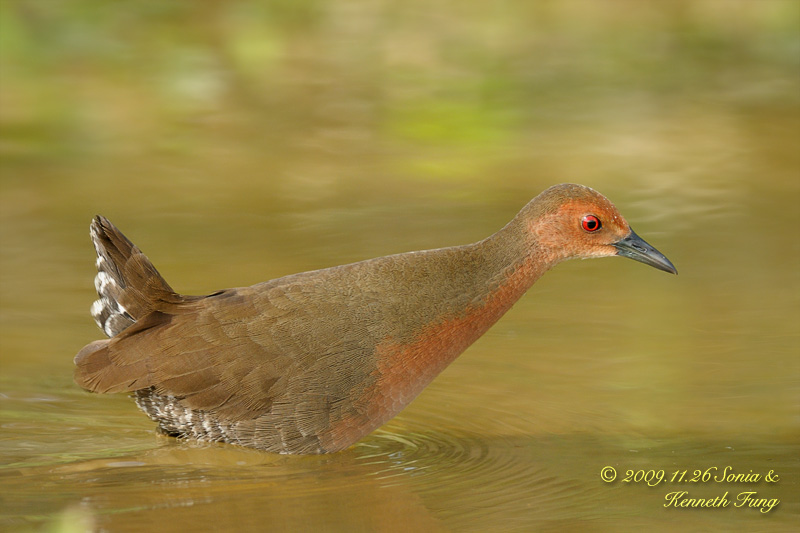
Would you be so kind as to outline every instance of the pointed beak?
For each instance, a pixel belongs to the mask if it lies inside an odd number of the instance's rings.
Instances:
[[[666,272],[677,274],[677,270],[673,264],[661,253],[631,230],[629,235],[612,245],[617,249],[617,255],[627,257],[651,266]]]

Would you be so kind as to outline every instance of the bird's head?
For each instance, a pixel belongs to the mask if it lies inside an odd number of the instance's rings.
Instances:
[[[545,249],[547,254],[556,261],[573,258],[588,258],[620,255],[627,257],[670,273],[677,274],[676,268],[664,255],[637,235],[617,209],[609,200],[589,187],[573,184],[560,184],[547,189],[528,204],[529,213],[526,219],[529,231],[537,245]]]

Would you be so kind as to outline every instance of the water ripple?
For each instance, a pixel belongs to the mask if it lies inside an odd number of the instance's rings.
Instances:
[[[356,449],[362,462],[371,465],[382,486],[393,486],[411,483],[422,497],[438,501],[437,507],[459,510],[458,515],[447,518],[458,521],[465,529],[472,529],[472,520],[479,517],[484,525],[487,515],[510,516],[509,510],[535,506],[541,513],[545,508],[551,517],[557,518],[566,508],[573,509],[582,502],[597,501],[598,495],[596,483],[588,482],[589,475],[579,470],[564,471],[563,467],[570,453],[559,438],[550,436],[541,437],[508,436],[463,432],[432,425],[419,431],[399,433],[389,429],[380,430]]]

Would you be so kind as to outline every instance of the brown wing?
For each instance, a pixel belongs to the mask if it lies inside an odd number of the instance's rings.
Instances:
[[[204,298],[177,304],[162,312],[154,312],[114,338],[89,344],[76,358],[79,370],[75,379],[83,387],[96,392],[124,392],[153,387],[158,394],[174,397],[186,408],[213,414],[221,419],[236,421],[261,417],[274,411],[289,415],[306,428],[327,426],[338,407],[368,384],[373,367],[371,354],[377,341],[369,332],[370,316],[357,317],[344,312],[343,306],[354,301],[351,295],[337,298],[329,293],[330,284],[314,281],[312,275],[304,275],[302,280],[283,279],[251,287],[226,290]]]

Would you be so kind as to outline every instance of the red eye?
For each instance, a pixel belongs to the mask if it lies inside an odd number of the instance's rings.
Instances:
[[[596,216],[592,215],[586,215],[582,220],[581,225],[584,230],[588,232],[595,232],[599,230],[602,226],[600,220]]]

